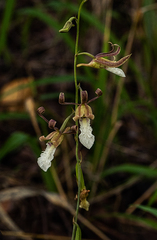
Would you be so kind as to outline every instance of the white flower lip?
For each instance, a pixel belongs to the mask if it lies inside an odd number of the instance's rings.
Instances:
[[[49,142],[45,145],[47,146],[45,150],[46,151],[43,151],[38,159],[37,164],[38,162],[39,167],[44,171],[46,172],[51,165],[51,161],[53,160],[55,151],[56,151],[56,149],[53,144]]]
[[[79,139],[82,145],[86,147],[88,149],[90,149],[93,145],[95,140],[95,136],[92,133],[92,129],[90,125],[90,119],[88,118],[82,118],[80,119],[79,120],[80,126],[80,130],[81,132],[79,136]]]
[[[106,67],[106,70],[115,74],[121,77],[126,77],[126,76],[122,69],[114,67]]]

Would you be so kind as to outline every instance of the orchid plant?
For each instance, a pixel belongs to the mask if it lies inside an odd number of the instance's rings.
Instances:
[[[56,121],[52,119],[49,121],[45,118],[43,114],[45,110],[42,106],[38,109],[38,113],[48,124],[49,128],[53,129],[53,131],[45,137],[46,136],[42,136],[38,139],[41,141],[47,141],[45,151],[42,152],[37,162],[39,166],[42,170],[46,172],[51,166],[52,161],[54,157],[56,149],[62,142],[66,134],[74,134],[76,143],[76,176],[78,187],[78,191],[76,196],[77,202],[76,209],[76,213],[74,218],[73,225],[72,240],[81,239],[80,229],[77,222],[78,216],[79,207],[84,208],[87,212],[89,209],[89,203],[87,199],[90,190],[87,190],[84,182],[83,173],[81,167],[82,158],[79,155],[79,143],[80,143],[89,150],[93,145],[96,137],[92,133],[91,121],[95,117],[92,111],[92,109],[88,104],[98,98],[102,95],[102,91],[98,88],[95,92],[97,96],[89,101],[88,98],[88,92],[81,89],[80,85],[77,80],[77,68],[82,66],[96,68],[98,69],[103,68],[113,73],[122,77],[125,77],[125,74],[122,69],[117,68],[122,65],[129,59],[131,55],[126,56],[117,61],[116,62],[115,58],[120,52],[120,46],[116,44],[110,43],[112,49],[107,53],[98,53],[95,57],[91,54],[86,52],[78,53],[79,28],[80,20],[80,15],[83,4],[88,0],[82,0],[79,8],[77,17],[72,17],[66,22],[64,26],[59,32],[64,33],[68,32],[72,28],[70,27],[76,26],[77,30],[76,35],[75,51],[74,60],[74,72],[75,94],[75,103],[67,102],[65,101],[65,97],[63,92],[60,93],[59,98],[59,104],[66,105],[75,105],[75,109],[70,116],[67,117],[59,130],[56,126]],[[92,61],[88,63],[83,63],[77,64],[77,60],[78,56],[83,54],[87,55],[92,58]],[[74,123],[76,124],[70,127],[66,127],[69,121],[73,117]],[[78,94],[80,90],[80,104],[78,98]],[[111,59],[106,59],[107,56]]]

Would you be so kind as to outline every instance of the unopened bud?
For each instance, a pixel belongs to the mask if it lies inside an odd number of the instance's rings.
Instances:
[[[88,99],[88,92],[86,91],[82,91],[81,94],[81,104],[87,103]]]
[[[69,32],[69,30],[72,28],[70,27],[76,26],[71,22],[75,19],[77,18],[75,17],[71,17],[65,24],[62,29],[59,30],[60,33],[64,33]]]
[[[62,91],[59,95],[59,102],[60,104],[64,104],[65,102],[65,97],[63,92]]]

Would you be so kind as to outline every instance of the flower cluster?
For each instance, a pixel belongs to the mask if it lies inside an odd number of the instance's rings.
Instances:
[[[73,104],[78,105],[75,111],[75,115],[73,118],[74,122],[79,121],[80,128],[79,139],[80,143],[88,149],[90,149],[93,145],[96,137],[92,133],[92,128],[89,122],[94,119],[94,116],[91,108],[88,104],[96,99],[102,95],[102,91],[98,88],[95,92],[98,96],[88,101],[88,95],[87,91],[83,91],[80,87],[81,99],[81,103],[79,104],[73,103],[69,103],[65,102],[65,98],[64,93],[60,93],[59,98],[59,103],[67,105],[68,104]],[[65,121],[60,129],[55,127],[56,122],[53,120],[48,121],[43,115],[44,110],[42,106],[38,110],[39,115],[49,124],[49,127],[55,130],[47,136],[41,136],[39,140],[42,141],[47,141],[45,151],[43,151],[38,159],[38,164],[45,172],[51,165],[51,161],[53,160],[56,149],[62,142],[65,134],[73,133],[75,134],[77,130],[76,125],[69,128],[69,127],[65,129],[65,126],[70,118],[69,116]],[[93,60],[87,64],[83,63],[77,65],[77,67],[84,66],[92,67],[97,69],[101,68],[105,68],[105,69],[122,77],[126,77],[123,71],[124,70],[117,68],[126,62],[130,58],[131,54],[124,57],[117,61],[115,61],[115,57],[120,53],[120,45],[109,43],[111,44],[111,48],[110,52],[106,53],[100,53],[95,56],[85,52],[77,54],[80,55],[85,54],[93,58]],[[69,19],[65,25],[61,32],[65,32],[69,30],[73,25],[72,21],[77,19],[74,17]],[[105,57],[110,57],[111,60],[104,58]],[[117,48],[115,51],[115,46]]]
[[[51,166],[51,162],[54,158],[54,156],[56,149],[62,142],[65,134],[76,134],[77,129],[76,125],[69,127],[65,128],[66,124],[73,114],[73,113],[64,121],[60,129],[59,129],[55,127],[56,123],[56,121],[52,119],[49,122],[43,115],[43,114],[45,110],[43,107],[39,107],[41,108],[38,108],[38,113],[48,124],[49,128],[53,129],[55,131],[53,131],[45,137],[46,136],[42,136],[38,139],[41,141],[47,141],[46,146],[46,148],[41,154],[37,161],[40,168],[46,172],[49,167]],[[95,136],[92,133],[92,129],[90,125],[90,120],[95,118],[94,117],[91,107],[87,104],[92,101],[93,101],[102,95],[102,91],[98,88],[95,93],[98,95],[94,98],[89,101],[88,100],[88,95],[87,91],[82,91],[81,89],[81,104],[78,104],[73,119],[76,122],[78,119],[80,126],[80,132],[79,137],[80,143],[84,146],[89,149],[93,146],[95,140]],[[62,104],[76,104],[74,103],[69,103],[65,102],[65,100],[64,93],[60,93],[59,99],[59,103]]]

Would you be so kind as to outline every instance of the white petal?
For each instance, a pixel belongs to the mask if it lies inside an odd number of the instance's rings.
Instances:
[[[55,151],[56,149],[49,141],[46,145],[48,146],[46,147],[45,151],[43,151],[38,159],[37,164],[38,162],[39,167],[46,172],[47,170],[51,165],[51,161],[53,160]]]
[[[122,69],[113,67],[106,67],[106,71],[107,70],[117,75],[122,77],[126,77],[126,76]]]
[[[90,125],[90,119],[88,118],[83,118],[79,120],[80,126],[80,130],[81,132],[79,136],[79,139],[82,145],[83,145],[87,148],[90,149],[93,145],[95,140],[95,136],[92,133],[92,129]]]

